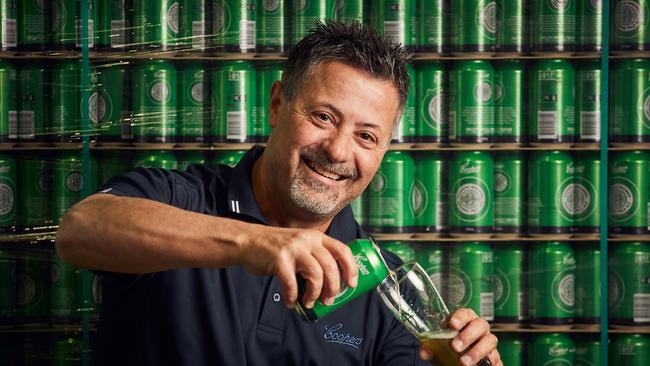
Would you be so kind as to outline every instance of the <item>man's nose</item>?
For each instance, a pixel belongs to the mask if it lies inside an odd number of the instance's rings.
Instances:
[[[327,138],[323,145],[323,147],[328,156],[331,161],[336,163],[345,162],[351,160],[352,149],[353,145],[353,135],[341,129],[338,129]]]

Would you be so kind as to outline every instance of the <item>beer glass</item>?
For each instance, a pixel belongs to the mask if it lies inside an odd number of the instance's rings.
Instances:
[[[459,332],[448,328],[450,313],[442,298],[426,272],[418,263],[412,261],[406,263],[399,267],[384,280],[377,288],[380,296],[386,305],[397,319],[427,348],[433,352],[433,363],[442,366],[462,366],[459,359],[461,355],[452,349],[451,342]],[[476,365],[481,366],[492,366],[488,358],[484,358]]]

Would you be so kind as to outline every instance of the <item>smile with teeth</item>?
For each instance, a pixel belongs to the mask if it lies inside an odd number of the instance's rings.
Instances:
[[[305,159],[304,161],[308,167],[320,175],[333,180],[338,181],[339,181],[346,178],[342,176],[324,169],[325,168],[319,167],[314,165],[313,162]]]

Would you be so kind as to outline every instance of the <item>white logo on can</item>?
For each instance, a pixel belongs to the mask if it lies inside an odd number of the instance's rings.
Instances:
[[[97,124],[103,121],[105,117],[106,113],[106,104],[104,98],[98,92],[94,92],[89,99],[89,116],[90,120],[93,124]]]
[[[179,4],[177,3],[173,3],[169,8],[167,12],[166,18],[167,27],[174,33],[178,33],[179,31]]]
[[[72,192],[76,193],[80,192],[83,188],[83,176],[78,172],[72,172],[66,177],[65,184],[67,189]]]
[[[494,188],[495,192],[501,193],[505,191],[506,191],[509,185],[509,181],[508,177],[505,173],[501,172],[499,172],[494,175]]]
[[[629,0],[625,0],[620,2],[616,5],[615,12],[615,25],[618,30],[622,32],[630,32],[635,31],[639,28],[641,21],[641,11],[639,3]]]
[[[278,9],[280,2],[279,0],[263,0],[263,4],[262,4],[265,11],[272,12]]]
[[[496,33],[497,27],[497,6],[495,2],[490,2],[484,7],[482,15],[482,25],[488,33]]]
[[[197,103],[201,103],[205,101],[204,84],[203,82],[198,82],[191,86],[190,94],[193,101]]]
[[[557,10],[562,10],[566,9],[568,5],[570,0],[550,0],[550,3],[553,8]]]
[[[609,200],[609,211],[612,215],[617,216],[621,216],[627,214],[631,210],[634,205],[634,196],[631,190],[625,185],[620,183],[616,183],[610,187]]]
[[[482,102],[487,102],[491,99],[492,95],[492,88],[491,84],[487,81],[482,80],[477,83],[474,90],[474,96],[477,101]]]
[[[384,191],[385,189],[385,183],[386,179],[383,173],[381,172],[377,172],[373,178],[371,182],[371,190],[376,193],[380,193]]]
[[[440,95],[436,95],[431,98],[431,99],[428,104],[427,109],[428,114],[431,120],[437,124],[441,123],[440,122],[440,117],[439,112],[441,109],[441,100]]]
[[[486,202],[486,195],[480,185],[473,183],[467,183],[460,186],[456,192],[456,196],[455,198],[456,204],[461,213],[468,215],[477,215],[484,209]]]
[[[166,81],[156,81],[152,86],[150,90],[150,94],[153,100],[160,103],[166,102],[170,96],[170,89]]]
[[[4,183],[0,183],[0,215],[4,216],[5,215],[9,214],[12,210],[14,206],[14,192],[10,185]]]
[[[426,206],[427,200],[427,194],[426,189],[421,182],[416,180],[413,188],[411,200],[412,200],[412,205],[415,218],[421,216]]]
[[[573,200],[574,204],[573,209],[573,214],[578,215],[584,214],[590,206],[591,202],[591,196],[589,190],[583,185],[577,183],[573,185]]]

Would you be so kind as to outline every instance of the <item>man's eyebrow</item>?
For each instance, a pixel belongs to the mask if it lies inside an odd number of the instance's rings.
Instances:
[[[371,122],[361,121],[356,123],[356,126],[359,127],[369,128],[377,130],[381,129],[380,128],[380,127],[377,123]]]

